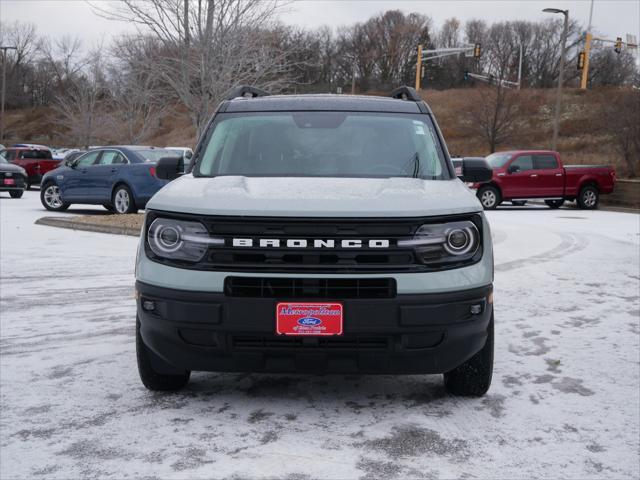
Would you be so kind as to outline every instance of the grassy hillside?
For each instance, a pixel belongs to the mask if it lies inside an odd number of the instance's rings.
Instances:
[[[563,99],[563,108],[558,149],[567,164],[610,164],[616,166],[620,176],[624,176],[625,170],[621,163],[621,159],[614,149],[613,140],[599,128],[599,115],[608,99],[607,90],[592,90],[585,92],[566,88]],[[457,155],[486,156],[490,149],[482,138],[470,132],[468,109],[478,98],[479,90],[472,88],[441,91],[424,90],[422,94],[434,111],[445,136],[450,152]],[[533,148],[550,148],[555,97],[555,90],[544,90],[528,89],[518,92],[521,115],[518,125],[510,139],[498,146],[497,150]],[[68,146],[69,140],[57,127],[55,117],[49,108],[7,111],[7,135],[6,144],[21,142],[43,143],[58,146]],[[193,146],[195,142],[195,132],[185,112],[178,109],[161,121],[159,127],[145,143],[160,146]]]

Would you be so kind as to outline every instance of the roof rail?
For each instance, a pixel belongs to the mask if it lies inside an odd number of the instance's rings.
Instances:
[[[390,96],[395,99],[408,100],[421,103],[422,99],[414,88],[406,86],[400,86],[391,92]]]
[[[261,89],[255,87],[243,85],[236,87],[229,91],[226,95],[226,100],[231,100],[238,97],[245,97],[254,98],[258,97],[269,96],[269,93]]]

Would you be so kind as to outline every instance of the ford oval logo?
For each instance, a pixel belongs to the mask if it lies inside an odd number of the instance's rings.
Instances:
[[[306,317],[298,320],[297,323],[302,326],[317,326],[321,324],[322,320],[312,317]]]

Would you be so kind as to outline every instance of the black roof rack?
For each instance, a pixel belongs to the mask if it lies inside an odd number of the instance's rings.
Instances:
[[[255,87],[243,85],[234,88],[227,93],[226,98],[227,100],[231,100],[238,97],[247,97],[254,98],[258,97],[269,96],[269,93],[261,89]]]
[[[402,86],[397,88],[391,92],[390,97],[397,99],[414,101],[415,102],[421,102],[422,99],[414,88],[406,86]]]

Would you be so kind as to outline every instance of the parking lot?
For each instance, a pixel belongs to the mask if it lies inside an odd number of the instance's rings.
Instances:
[[[139,382],[135,359],[133,273],[137,238],[84,232],[34,225],[35,219],[52,213],[43,211],[36,191],[27,191],[21,200],[0,197],[1,381],[0,478],[195,478],[433,478],[437,477],[498,478],[638,478],[640,439],[640,217],[636,214],[529,206],[488,212],[495,241],[496,362],[492,389],[481,399],[459,399],[445,394],[441,376],[322,376],[195,373],[185,391],[170,394],[150,393]],[[105,209],[72,207],[65,215]]]

